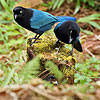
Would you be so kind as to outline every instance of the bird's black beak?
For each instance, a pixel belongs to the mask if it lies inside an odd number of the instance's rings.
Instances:
[[[82,49],[82,47],[79,39],[76,39],[74,43],[72,44],[74,48],[80,52],[84,51]]]
[[[18,18],[17,17],[16,11],[14,7],[13,11],[14,19]]]
[[[14,19],[16,19],[17,18],[17,14],[14,14]]]
[[[22,7],[16,7],[13,9],[14,19],[15,19],[20,15],[22,15]]]

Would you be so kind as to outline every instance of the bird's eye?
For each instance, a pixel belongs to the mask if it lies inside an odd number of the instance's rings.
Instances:
[[[70,30],[70,34],[72,34],[72,30]]]
[[[22,14],[22,10],[20,10],[20,14]]]

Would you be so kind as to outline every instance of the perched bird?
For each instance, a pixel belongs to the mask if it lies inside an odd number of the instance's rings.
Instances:
[[[64,21],[66,22],[62,22],[58,23],[54,30],[54,32],[56,36],[58,39],[58,41],[56,43],[60,42],[59,41],[59,40],[63,42],[68,44],[72,44],[72,47],[71,56],[73,52],[73,47],[80,52],[82,52],[82,48],[79,38],[80,28],[76,22],[72,21]]]
[[[64,21],[73,20],[71,21],[76,21],[76,18],[67,16],[54,16],[46,12],[30,8],[25,8],[18,6],[19,7],[15,7],[13,10],[14,16],[15,21],[20,25],[25,28],[31,31],[36,33],[35,37],[31,39],[35,39],[33,43],[32,41],[32,44],[35,43],[35,42],[45,31],[50,30],[55,23]]]
[[[50,75],[48,76],[47,76],[45,80],[46,80],[50,82],[54,85],[58,85],[58,81],[54,75]]]

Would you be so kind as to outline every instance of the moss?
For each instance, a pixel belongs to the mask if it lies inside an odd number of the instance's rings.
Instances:
[[[30,60],[39,54],[41,54],[40,59],[41,63],[41,67],[44,69],[41,71],[43,71],[46,69],[44,68],[43,68],[47,60],[53,61],[56,64],[60,71],[62,71],[64,75],[64,79],[68,79],[70,82],[70,79],[73,79],[73,76],[75,72],[74,70],[75,68],[75,63],[76,61],[74,57],[72,56],[70,56],[70,51],[69,49],[65,47],[64,43],[61,42],[57,45],[59,46],[55,48],[56,38],[52,36],[48,35],[50,36],[41,36],[40,39],[37,40],[37,43],[35,43],[31,46],[30,47],[30,43],[35,40],[30,41],[30,38],[34,36],[30,36],[28,39],[27,46],[27,53],[28,61]]]

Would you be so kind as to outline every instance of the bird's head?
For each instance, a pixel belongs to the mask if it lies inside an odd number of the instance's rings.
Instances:
[[[19,6],[17,8],[16,6],[13,10],[14,16],[15,21],[17,19],[19,19],[23,18],[24,15],[26,10],[25,8]]]
[[[72,21],[65,21],[63,22],[57,23],[59,24],[55,27],[54,31],[57,37],[59,36],[59,38],[57,38],[63,42],[70,44],[71,44],[75,41],[78,36],[79,38],[80,28],[76,22]],[[60,35],[61,35],[61,36],[60,37]]]
[[[79,51],[80,52],[82,52],[82,48],[79,38],[80,28],[77,23],[76,23],[72,21],[70,21],[70,24],[68,29],[69,31],[69,43],[71,43],[75,49]]]
[[[18,6],[14,8],[13,11],[15,21],[21,26],[25,28],[30,30],[30,18],[32,17],[33,13],[32,9],[30,8],[26,8],[19,6]]]
[[[79,40],[80,28],[76,22],[72,21],[64,21],[66,22],[62,22],[60,23],[56,26],[54,31],[58,39],[65,43],[70,44],[72,44],[74,48],[81,52],[82,52],[82,49],[81,44]]]
[[[76,22],[72,21],[68,21],[67,23],[68,25],[67,26],[69,38],[69,43],[71,43],[71,44],[77,40],[78,39],[79,39],[80,28]]]

